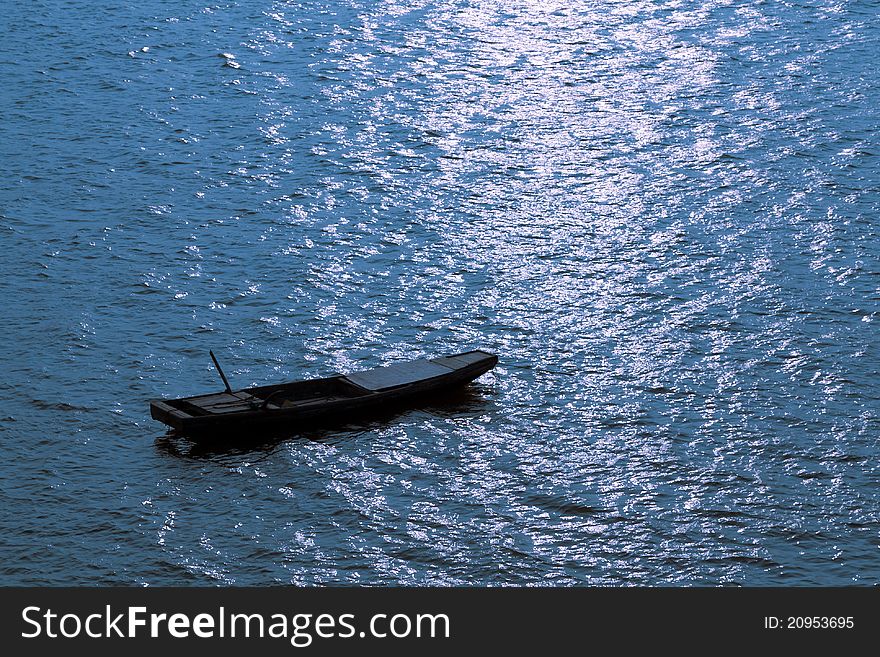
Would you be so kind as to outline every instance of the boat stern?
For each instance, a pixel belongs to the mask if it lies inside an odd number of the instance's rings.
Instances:
[[[175,429],[181,430],[185,428],[187,421],[191,416],[187,413],[170,405],[167,400],[150,400],[150,413],[152,418],[161,422]]]

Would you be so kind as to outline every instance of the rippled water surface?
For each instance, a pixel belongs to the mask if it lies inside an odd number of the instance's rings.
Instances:
[[[69,2],[46,0],[4,6],[0,101],[0,294],[5,329],[0,348],[0,479],[0,584],[45,584],[837,585],[880,583],[880,340],[880,75],[880,6],[874,1],[411,1]],[[275,440],[196,451],[149,418],[148,399],[219,389],[207,352],[214,349],[235,386],[265,384],[479,347],[500,354],[500,366],[468,389],[433,406]]]

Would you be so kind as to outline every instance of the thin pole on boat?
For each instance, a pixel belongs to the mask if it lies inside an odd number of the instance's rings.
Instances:
[[[232,394],[232,391],[228,381],[221,368],[213,352],[209,350],[209,353],[218,372],[223,381],[225,386],[226,392]]]

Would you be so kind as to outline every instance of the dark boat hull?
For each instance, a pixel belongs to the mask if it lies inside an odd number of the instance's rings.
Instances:
[[[413,361],[346,375],[245,389],[232,392],[150,402],[151,417],[192,438],[202,438],[224,434],[292,430],[329,421],[346,420],[387,408],[407,405],[439,395],[473,380],[492,369],[498,362],[497,356],[479,350],[445,357]]]

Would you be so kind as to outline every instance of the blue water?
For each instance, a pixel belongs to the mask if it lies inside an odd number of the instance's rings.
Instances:
[[[0,584],[743,585],[880,584],[880,75],[880,5],[875,1],[537,2],[391,0],[87,3],[46,0],[3,6],[0,69],[0,291],[5,330],[0,346]],[[264,442],[198,451],[149,418],[148,399],[219,390],[207,350],[214,349],[235,386],[272,383],[472,348],[499,353],[499,367],[456,397],[429,407]]]

